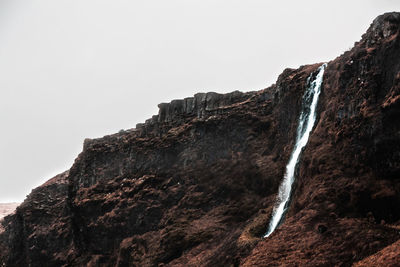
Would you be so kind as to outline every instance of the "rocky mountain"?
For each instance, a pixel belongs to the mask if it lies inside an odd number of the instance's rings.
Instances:
[[[367,31],[351,50],[327,63],[316,113],[317,119],[298,163],[293,191],[284,222],[268,237],[264,238],[276,200],[278,189],[295,142],[304,92],[318,72],[321,63],[284,70],[275,84],[263,90],[245,93],[235,92],[229,94],[205,93],[159,105],[159,114],[132,129],[98,139],[86,139],[82,151],[71,168],[35,189],[13,214],[4,218],[0,235],[0,265],[5,266],[372,266],[396,266],[400,260],[400,13],[387,13],[375,19]]]

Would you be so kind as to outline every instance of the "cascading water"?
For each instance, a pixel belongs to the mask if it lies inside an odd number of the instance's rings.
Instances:
[[[295,172],[302,150],[306,145],[308,141],[311,130],[312,131],[316,118],[316,109],[320,92],[323,79],[323,75],[327,64],[323,64],[318,70],[318,73],[314,80],[310,82],[311,76],[307,80],[307,84],[308,86],[304,94],[297,132],[296,142],[285,172],[284,178],[279,188],[276,207],[275,206],[268,230],[264,237],[267,237],[275,230],[282,220],[285,213],[288,207],[293,183],[295,178]]]

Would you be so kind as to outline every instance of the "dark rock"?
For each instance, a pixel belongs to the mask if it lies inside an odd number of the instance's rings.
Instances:
[[[400,123],[400,52],[399,13],[389,13],[378,17],[354,48],[328,63],[319,102],[317,122],[299,163],[294,193],[284,223],[267,240],[259,237],[265,232],[275,202],[276,194],[294,143],[303,93],[307,85],[307,78],[314,75],[321,64],[303,66],[298,69],[286,69],[279,77],[275,85],[258,92],[221,94],[205,93],[159,105],[159,114],[132,129],[95,139],[85,139],[82,151],[69,171],[59,175],[34,190],[13,214],[0,221],[0,266],[257,266],[349,266],[357,262],[378,262],[377,266],[385,266],[385,255],[396,253],[400,215]],[[386,221],[383,225],[370,222],[371,212],[374,222]],[[395,262],[396,255],[387,262]]]
[[[321,224],[319,225],[318,225],[317,229],[320,234],[321,234],[327,231],[327,229],[328,229],[325,225]]]
[[[244,93],[237,91],[231,93],[225,94],[219,94],[214,92],[204,93],[198,93],[193,97],[189,97],[182,100],[174,100],[169,103],[162,103],[158,105],[159,109],[158,122],[181,122],[185,116],[195,116],[198,118],[203,118],[209,115],[217,114],[219,108],[220,109],[227,108],[234,104],[245,101],[254,94],[250,93]]]

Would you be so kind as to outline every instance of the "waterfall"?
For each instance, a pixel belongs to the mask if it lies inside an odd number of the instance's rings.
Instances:
[[[304,94],[299,120],[299,124],[297,130],[296,142],[288,163],[286,167],[286,171],[282,182],[279,189],[276,206],[273,211],[272,218],[269,224],[268,232],[263,237],[268,237],[279,225],[283,219],[285,213],[288,208],[292,187],[295,177],[295,173],[296,167],[299,161],[302,150],[306,145],[315,122],[316,118],[316,109],[320,92],[323,79],[323,75],[327,64],[325,63],[318,69],[318,73],[314,80],[311,81],[312,76],[308,77],[307,82],[307,88]]]

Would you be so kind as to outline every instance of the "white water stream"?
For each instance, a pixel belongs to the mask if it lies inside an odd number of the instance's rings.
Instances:
[[[296,167],[299,161],[302,150],[306,145],[315,122],[316,118],[316,109],[323,79],[323,74],[327,64],[323,64],[319,69],[317,75],[314,80],[310,82],[311,76],[307,79],[308,87],[304,94],[297,132],[296,142],[285,172],[284,178],[279,188],[276,206],[273,211],[272,218],[270,222],[268,230],[264,237],[267,237],[279,226],[288,207],[293,183],[295,179],[295,173]]]

